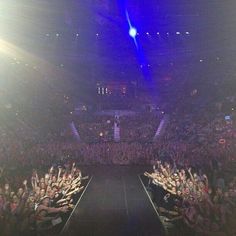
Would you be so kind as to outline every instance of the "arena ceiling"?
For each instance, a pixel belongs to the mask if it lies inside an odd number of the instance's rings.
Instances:
[[[161,64],[193,60],[198,61],[202,58],[213,58],[226,56],[227,52],[235,51],[234,37],[236,35],[234,10],[236,3],[232,0],[226,2],[212,0],[208,1],[202,0],[197,1],[189,0],[169,0],[165,1],[151,0],[147,1],[143,0],[116,0],[112,1],[106,0],[51,0],[31,1],[3,0],[0,4],[0,27],[1,38],[54,64],[66,66],[71,70],[77,70],[81,65],[85,68],[93,68],[92,72],[97,76],[98,69],[102,75],[112,70],[112,75],[129,71],[138,73],[140,63],[133,40],[129,37],[127,19],[124,12],[128,12],[132,23],[138,30],[138,39],[148,65],[156,66]]]

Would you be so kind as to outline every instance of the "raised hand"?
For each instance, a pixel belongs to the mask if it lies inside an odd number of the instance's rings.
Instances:
[[[49,171],[49,173],[52,173],[54,168],[53,166],[52,166]]]
[[[5,184],[5,190],[8,190],[9,188],[9,184]]]
[[[66,213],[68,210],[68,206],[63,206],[61,209],[62,212]]]

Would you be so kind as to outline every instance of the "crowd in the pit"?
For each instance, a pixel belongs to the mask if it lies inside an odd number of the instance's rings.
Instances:
[[[21,236],[30,235],[55,235],[59,233],[65,223],[78,199],[80,193],[84,187],[82,181],[89,177],[82,177],[81,171],[76,167],[74,162],[72,165],[66,163],[62,166],[53,166],[47,171],[44,165],[38,172],[36,169],[26,169],[19,166],[15,169],[0,167],[0,229],[1,235],[17,235]]]
[[[156,132],[161,119],[161,115],[155,112],[147,112],[143,114],[138,114],[135,116],[131,116],[125,117],[127,116],[120,117],[120,122],[119,120],[120,126],[120,131],[121,141],[128,142],[149,142],[153,139]]]
[[[45,144],[38,144],[28,148],[26,153],[17,157],[23,164],[30,156],[34,155],[39,157],[38,162],[50,162],[48,156],[55,158],[68,157],[73,157],[79,164],[118,164],[122,165],[131,164],[149,164],[158,159],[165,159],[170,158],[175,159],[178,164],[182,166],[189,165],[196,167],[204,165],[208,166],[213,159],[224,165],[229,162],[235,160],[235,144],[236,132],[234,120],[235,119],[234,110],[230,114],[230,120],[226,119],[224,113],[219,112],[212,114],[207,111],[193,114],[195,115],[184,114],[178,120],[178,113],[171,116],[165,132],[161,139],[151,143],[152,138],[147,142],[102,142],[89,143],[83,142],[56,142]],[[132,121],[135,118],[126,117]],[[122,130],[122,120],[119,128]],[[146,120],[142,119],[145,127]],[[130,131],[127,127],[127,133]],[[140,133],[140,138],[143,136]],[[141,122],[139,118],[136,119]]]
[[[84,114],[79,116],[74,119],[75,124],[81,138],[85,143],[98,142],[105,142],[112,141],[114,140],[113,135],[114,137],[114,117],[106,115],[101,116],[97,115],[95,115],[88,113],[90,114]]]
[[[0,149],[1,163],[7,166],[17,166],[17,164],[32,167],[36,165],[52,165],[55,160],[60,161],[61,158],[73,157],[79,164],[118,164],[122,165],[131,164],[147,164],[151,163],[157,159],[174,158],[178,161],[178,164],[196,166],[207,165],[208,161],[215,159],[221,163],[225,163],[235,159],[234,153],[235,151],[235,125],[232,121],[234,118],[234,113],[231,114],[231,121],[225,120],[224,114],[219,114],[213,118],[205,118],[203,111],[198,117],[197,113],[195,118],[187,115],[178,120],[175,116],[171,117],[165,133],[161,140],[154,142],[97,142],[93,143],[79,142],[61,142],[57,135],[50,134],[49,142],[38,142],[32,138],[31,133],[22,128],[12,130],[8,129],[2,129],[0,140],[1,144]]]
[[[126,142],[148,142],[152,140],[156,132],[161,119],[161,115],[155,112],[148,112],[145,114],[139,112],[136,115],[122,116],[115,118],[115,116],[102,115],[96,115],[89,113],[80,115],[74,118],[74,122],[82,141],[86,143],[110,142],[114,141],[114,122],[116,122],[120,129],[120,135],[121,141]]]
[[[171,165],[167,162],[156,161],[152,173],[145,172],[144,175],[150,179],[149,186],[152,198],[164,224],[172,222],[175,225],[174,230],[178,229],[179,235],[193,235],[193,231],[197,235],[235,235],[236,231],[235,223],[236,209],[236,187],[235,166],[232,172],[227,173],[225,169],[219,166],[216,162],[212,162],[212,168],[205,172],[204,166],[198,169],[194,168],[194,172],[191,168],[184,167],[180,167],[173,161]]]

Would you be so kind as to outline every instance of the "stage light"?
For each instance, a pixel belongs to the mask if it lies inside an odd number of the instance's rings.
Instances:
[[[76,36],[77,37],[80,35],[77,33]]]
[[[59,37],[59,33],[58,34],[57,32],[56,37]]]
[[[203,61],[202,59],[199,60],[201,64]]]
[[[157,31],[157,35],[160,35],[159,31],[158,33]]]
[[[97,32],[96,34],[97,38],[99,35]]]
[[[180,32],[176,32],[176,35],[180,35]]]
[[[129,33],[130,37],[135,38],[137,34],[137,29],[133,27],[131,27],[129,31]]]
[[[187,31],[186,34],[187,35],[191,34]]]
[[[149,35],[149,32],[146,32],[146,35]]]

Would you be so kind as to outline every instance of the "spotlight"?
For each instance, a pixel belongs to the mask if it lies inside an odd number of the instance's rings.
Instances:
[[[180,32],[176,32],[176,35],[180,35]]]
[[[159,31],[158,33],[157,31],[157,35],[160,35]]]
[[[58,34],[57,32],[56,37],[59,37],[59,33]]]
[[[187,35],[191,34],[187,31],[186,34]]]
[[[99,35],[97,32],[96,34],[97,38]]]
[[[203,61],[202,59],[199,60],[201,64]]]
[[[77,37],[80,35],[77,33],[76,36]]]
[[[133,27],[131,27],[129,31],[129,33],[130,37],[135,38],[137,34],[137,29]]]
[[[149,32],[146,32],[146,35],[149,35]]]

